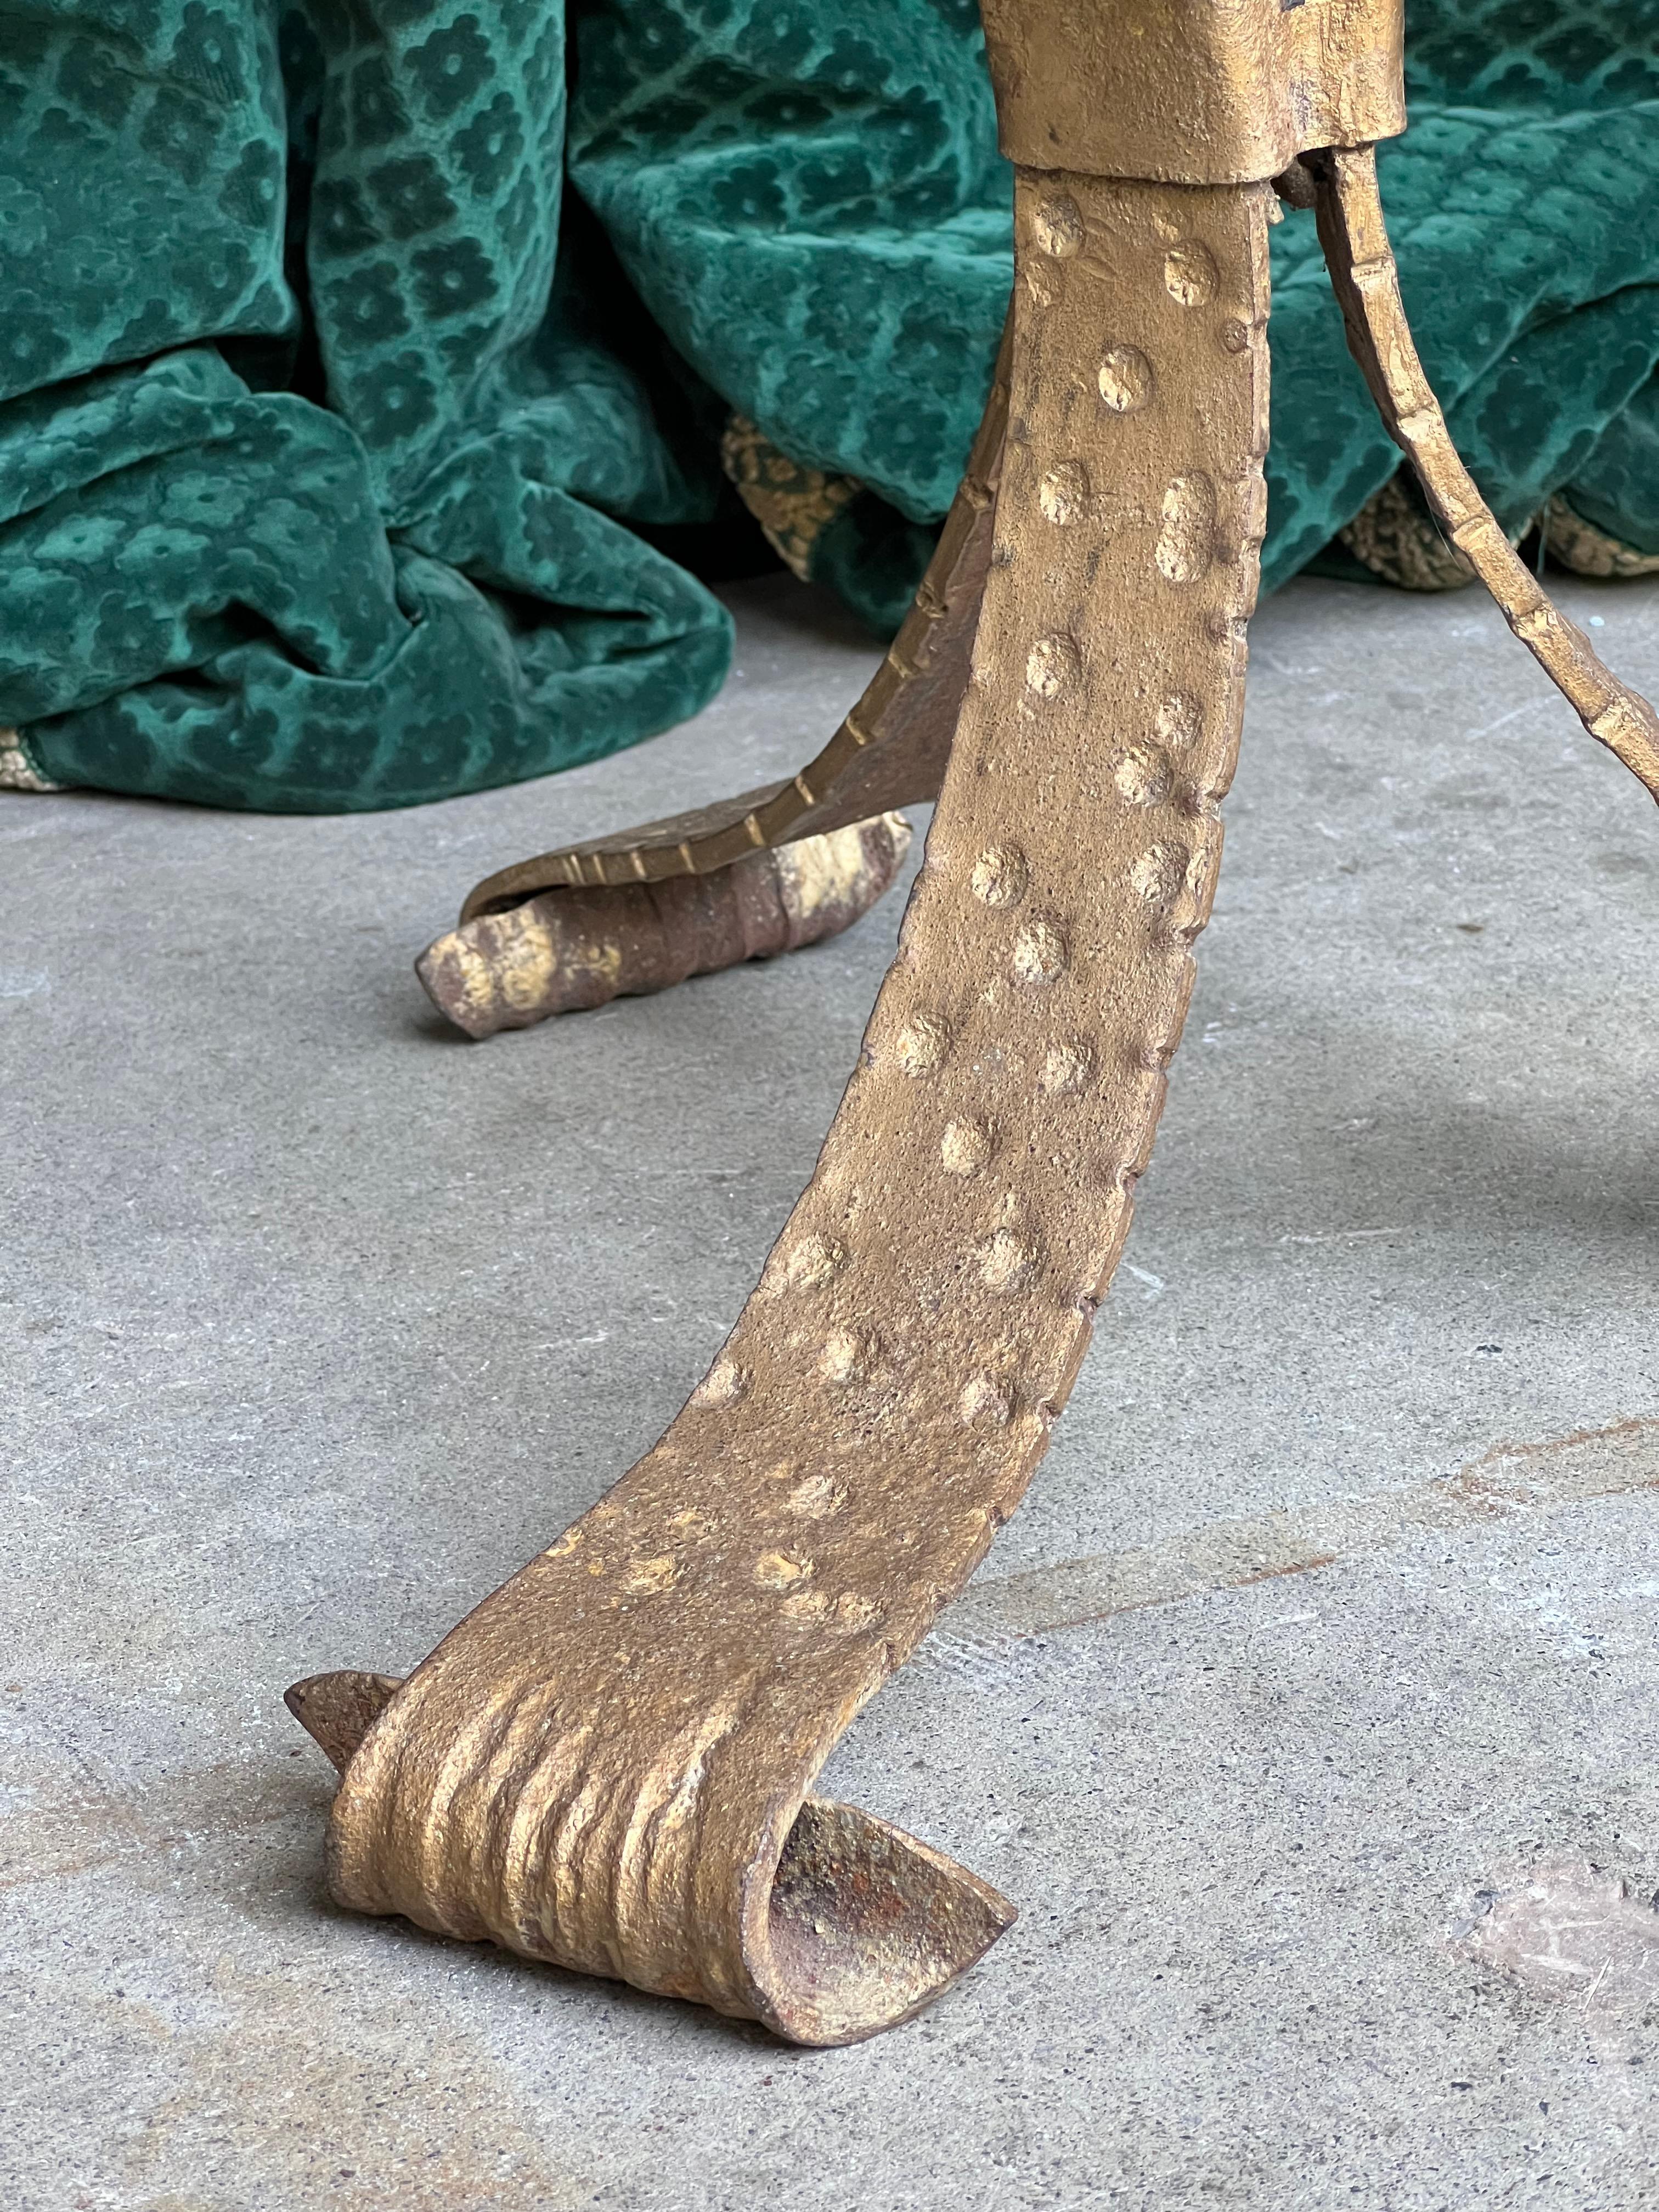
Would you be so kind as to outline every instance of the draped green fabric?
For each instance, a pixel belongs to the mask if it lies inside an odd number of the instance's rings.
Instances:
[[[397,806],[543,774],[633,743],[692,714],[718,690],[730,656],[729,618],[696,570],[720,560],[736,507],[718,459],[720,428],[735,408],[793,458],[866,486],[815,549],[815,569],[878,624],[896,619],[955,486],[983,400],[1009,284],[1008,200],[973,0],[0,0],[0,714],[43,778],[232,806],[300,811]],[[1659,0],[1413,0],[1409,11],[1411,130],[1382,160],[1407,305],[1460,443],[1502,520],[1516,527],[1553,492],[1627,545],[1659,552]],[[1398,462],[1350,362],[1306,216],[1274,233],[1273,434],[1265,581],[1271,587],[1317,556]]]

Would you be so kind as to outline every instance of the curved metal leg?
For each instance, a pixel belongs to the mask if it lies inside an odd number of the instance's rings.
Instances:
[[[973,1875],[872,1815],[811,1794],[830,1748],[976,1565],[1041,1459],[1120,1253],[1182,1023],[1220,847],[1218,806],[1233,770],[1265,503],[1268,177],[1323,140],[1360,148],[1322,158],[1322,214],[1340,287],[1391,422],[1527,638],[1597,732],[1645,775],[1652,711],[1613,680],[1544,602],[1522,598],[1458,478],[1397,311],[1361,142],[1399,126],[1399,1],[1134,0],[1141,40],[1088,0],[988,0],[1006,139],[1019,166],[1006,436],[966,678],[937,678],[957,709],[943,789],[898,947],[817,1167],[720,1357],[659,1444],[550,1547],[475,1610],[404,1683],[359,1674],[315,1678],[291,1693],[298,1714],[343,1771],[330,1827],[330,1884],[341,1902],[758,2019],[800,2043],[843,2044],[910,2016],[992,1943],[1013,1909]],[[823,792],[811,779],[702,831],[566,856],[566,885],[695,873],[703,851],[732,860],[815,808],[872,805],[856,730]],[[964,591],[980,562],[969,499],[953,541]],[[930,756],[900,719],[881,775]],[[1127,147],[1171,182],[1103,175]],[[936,630],[969,617],[949,595]]]
[[[1373,147],[1322,151],[1306,161],[1316,179],[1319,232],[1353,351],[1387,426],[1413,464],[1431,506],[1453,544],[1464,554],[1509,623],[1577,713],[1587,731],[1616,755],[1656,799],[1659,799],[1659,716],[1644,697],[1607,670],[1583,634],[1556,609],[1531,569],[1522,562],[1482,498],[1450,439],[1441,409],[1421,368],[1404,310],[1377,188]]]
[[[1024,1488],[1070,1388],[1121,1243],[1164,1096],[1219,854],[1217,804],[1232,773],[1264,507],[1267,186],[1183,187],[1048,173],[1019,178],[1011,431],[972,667],[922,873],[855,1073],[813,1176],[720,1358],[658,1447],[551,1548],[476,1611],[387,1702],[347,1765],[331,1823],[331,1883],[341,1900],[760,2018],[798,2041],[841,2043],[903,2019],[975,1958],[1012,1911],[973,1876],[866,1814],[812,1799],[811,1783],[837,1736],[967,1578]]]
[[[681,875],[710,875],[758,849],[842,828],[896,807],[932,799],[940,787],[967,677],[968,654],[990,553],[991,526],[1007,417],[1007,337],[963,480],[912,607],[866,690],[825,746],[793,778],[686,813],[549,852],[499,872],[474,886],[461,908],[462,924],[553,889],[628,886]]]
[[[416,964],[422,982],[439,1010],[474,1037],[669,986],[690,975],[797,948],[848,927],[889,889],[908,844],[908,826],[890,810],[937,795],[968,676],[968,653],[990,555],[991,520],[1007,417],[1006,337],[967,469],[914,605],[866,691],[823,750],[793,778],[696,810],[534,857],[489,877],[469,893],[456,927],[432,943]]]

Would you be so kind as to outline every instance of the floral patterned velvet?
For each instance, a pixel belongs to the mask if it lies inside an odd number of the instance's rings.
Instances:
[[[789,455],[865,485],[826,534],[814,567],[878,623],[896,619],[952,489],[983,399],[1008,284],[1007,202],[973,0],[30,0],[0,10],[0,717],[41,778],[234,806],[302,811],[398,806],[542,774],[632,743],[693,713],[718,690],[731,650],[727,616],[685,564],[730,509],[719,440],[734,409]],[[1553,491],[1623,543],[1659,551],[1659,6],[1655,0],[1412,0],[1412,129],[1382,165],[1410,308],[1463,448],[1504,520],[1518,525]],[[1346,351],[1305,216],[1277,232],[1269,585],[1316,556],[1396,465]]]

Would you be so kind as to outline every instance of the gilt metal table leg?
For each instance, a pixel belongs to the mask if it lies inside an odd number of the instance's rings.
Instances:
[[[1299,155],[1364,143],[1400,126],[1399,1],[987,0],[1005,143],[1018,165],[1006,433],[976,628],[927,857],[854,1072],[812,1177],[718,1360],[658,1445],[593,1509],[460,1624],[404,1684],[362,1673],[314,1678],[289,1693],[295,1710],[343,1771],[329,1832],[330,1883],[340,1901],[762,2020],[798,2042],[842,2044],[909,2017],[994,1942],[1012,1908],[973,1875],[872,1815],[811,1794],[836,1738],[965,1581],[1024,1491],[1076,1375],[1151,1147],[1219,857],[1218,804],[1233,769],[1265,505],[1268,182]],[[1571,659],[1593,726],[1634,758],[1645,707]],[[674,828],[594,855],[594,886],[673,872]],[[769,823],[755,795],[709,833],[763,845]],[[967,576],[972,518],[956,544]]]
[[[388,1703],[347,1767],[331,1822],[331,1881],[342,1900],[758,2017],[800,2041],[842,2042],[905,2017],[971,1960],[1006,1923],[1008,1907],[972,1876],[861,1813],[808,1802],[813,1778],[838,1735],[967,1578],[1023,1491],[1069,1389],[1123,1237],[1182,1018],[1220,841],[1215,807],[1233,767],[1264,497],[1267,186],[1194,188],[1054,174],[1020,178],[1011,437],[969,687],[920,882],[861,1058],[814,1176],[719,1362],[663,1440],[589,1515],[459,1626]]]
[[[435,1005],[460,1028],[478,1037],[633,993],[656,991],[695,973],[807,945],[849,925],[887,890],[908,845],[908,828],[890,810],[937,795],[967,680],[968,654],[986,574],[1006,418],[1006,337],[963,481],[912,608],[863,695],[820,752],[793,778],[674,817],[541,854],[488,877],[469,893],[458,923],[422,953],[416,971]]]
[[[915,600],[872,679],[826,745],[793,778],[681,815],[543,854],[485,878],[469,893],[460,914],[463,923],[548,890],[635,884],[686,874],[710,874],[760,848],[829,831],[896,807],[935,797],[944,774],[968,672],[968,654],[990,554],[992,513],[999,484],[1007,411],[1008,337],[1005,335],[986,408],[959,487]]]
[[[1421,368],[1405,313],[1377,189],[1374,148],[1364,146],[1322,152],[1307,163],[1315,176],[1320,235],[1353,351],[1387,427],[1413,465],[1431,507],[1454,544],[1466,556],[1508,621],[1574,708],[1589,733],[1608,747],[1659,799],[1659,717],[1648,702],[1606,668],[1583,634],[1556,610],[1536,576],[1519,557],[1486,504],[1451,441],[1440,407]]]

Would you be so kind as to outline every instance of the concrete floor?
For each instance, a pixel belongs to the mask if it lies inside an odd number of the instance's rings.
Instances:
[[[279,1703],[295,1676],[350,1663],[400,1671],[650,1443],[714,1352],[811,1164],[893,940],[896,899],[831,946],[477,1046],[445,1033],[409,969],[476,876],[523,853],[792,770],[835,722],[873,656],[836,615],[783,580],[739,590],[740,674],[700,721],[630,755],[540,786],[366,820],[263,820],[95,797],[0,795],[0,1370],[7,1449],[0,1705],[0,2175],[21,2212],[626,2208],[626,2212],[1022,2212],[1028,2208],[1571,2208],[1619,2212],[1659,2202],[1659,1660],[1656,817],[1635,785],[1586,738],[1477,593],[1438,601],[1308,581],[1263,609],[1219,898],[1153,1173],[1090,1362],[1032,1496],[962,1605],[841,1747],[825,1786],[929,1838],[1014,1895],[1024,1917],[975,1972],[918,2023],[853,2051],[805,2054],[703,2013],[333,1911],[319,1887],[330,1772]],[[1659,693],[1659,583],[1562,589],[1621,671]]]

